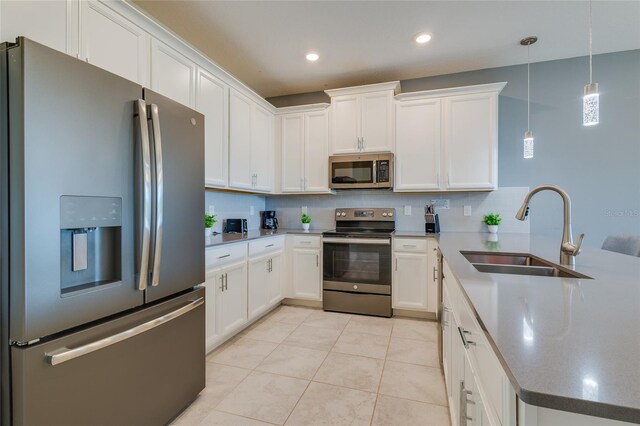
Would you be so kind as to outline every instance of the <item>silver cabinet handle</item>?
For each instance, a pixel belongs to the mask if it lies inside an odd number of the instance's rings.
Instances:
[[[225,273],[224,275],[224,279],[225,291],[228,291],[228,273]]]
[[[231,256],[231,254],[227,254],[222,256],[216,257],[219,259],[226,258]]]
[[[316,266],[319,267],[319,255],[316,255]]]
[[[398,260],[396,256],[395,261],[395,271],[399,270],[398,269]]]
[[[163,195],[164,191],[163,178],[163,167],[162,146],[158,107],[157,105],[151,103],[151,117],[153,132],[155,155],[156,183],[156,219],[155,242],[153,261],[152,286],[158,286],[159,282],[161,262],[162,258],[163,224]]]
[[[461,337],[464,347],[467,348],[471,345],[476,345],[476,342],[469,340],[467,340],[466,336],[467,334],[471,335],[472,333],[471,332],[466,330],[462,327],[458,327],[459,333]]]
[[[273,272],[273,259],[270,259],[270,272]]]
[[[275,245],[273,244],[269,244],[265,246],[265,248],[272,247]]]
[[[224,292],[224,275],[223,273],[220,277],[221,284],[220,288],[221,292]]]
[[[433,267],[433,281],[437,281],[437,277],[438,269],[435,267]]]
[[[310,244],[313,242],[309,241],[300,241],[299,244]]]
[[[147,120],[147,110],[145,101],[142,99],[138,99],[135,112],[138,118],[141,141],[143,185],[142,220],[142,244],[140,256],[140,266],[138,282],[138,290],[145,290],[147,286],[149,262],[150,238],[151,228],[151,168],[150,149],[149,134]]]
[[[265,264],[266,266],[266,272],[270,272],[270,260],[267,260]]]
[[[417,245],[413,244],[403,244],[403,247],[408,248],[417,248]]]
[[[473,394],[472,392],[465,389],[465,385],[464,381],[460,381],[460,393],[459,397],[460,401],[460,426],[466,426],[468,421],[473,421],[473,418],[468,416],[467,404],[471,403],[474,404],[474,402],[467,399],[467,395]]]
[[[64,348],[45,354],[45,358],[48,363],[52,365],[57,365],[110,346],[148,331],[162,325],[183,315],[202,305],[205,299],[201,297],[178,309],[162,316],[149,321],[127,330],[85,345],[72,349]]]

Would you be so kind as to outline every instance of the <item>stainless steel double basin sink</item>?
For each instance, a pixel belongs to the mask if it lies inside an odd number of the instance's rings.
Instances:
[[[480,272],[505,274],[553,277],[586,279],[592,278],[567,268],[553,263],[528,253],[514,253],[492,252],[468,251],[459,252]]]

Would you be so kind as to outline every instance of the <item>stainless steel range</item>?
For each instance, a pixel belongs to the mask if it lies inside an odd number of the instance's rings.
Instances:
[[[359,209],[336,209],[336,230],[323,232],[323,310],[389,317],[392,315],[391,290],[392,272],[391,235],[395,230],[395,208],[363,208]]]

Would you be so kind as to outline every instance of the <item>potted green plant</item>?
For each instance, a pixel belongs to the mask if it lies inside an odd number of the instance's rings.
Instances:
[[[498,226],[501,222],[501,218],[499,214],[497,213],[489,213],[483,217],[483,222],[487,225],[489,233],[490,233],[494,234],[498,232]]]
[[[205,237],[210,236],[213,225],[217,222],[216,215],[211,215],[207,213],[205,213],[204,223],[205,229]]]
[[[305,213],[302,213],[301,216],[301,221],[303,229],[303,230],[308,231],[310,227],[310,222],[311,224],[312,219],[310,216]]]

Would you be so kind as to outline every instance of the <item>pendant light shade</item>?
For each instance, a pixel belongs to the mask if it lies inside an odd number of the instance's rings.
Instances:
[[[593,83],[592,62],[592,3],[590,0],[589,5],[589,77],[590,75],[589,84],[584,86],[583,103],[583,126],[592,126],[599,123],[599,102],[598,83]]]
[[[521,40],[520,44],[527,47],[527,130],[525,133],[523,141],[523,159],[530,159],[534,157],[534,140],[533,133],[530,128],[530,58],[529,51],[530,45],[534,44],[538,40],[536,36],[530,36]]]

